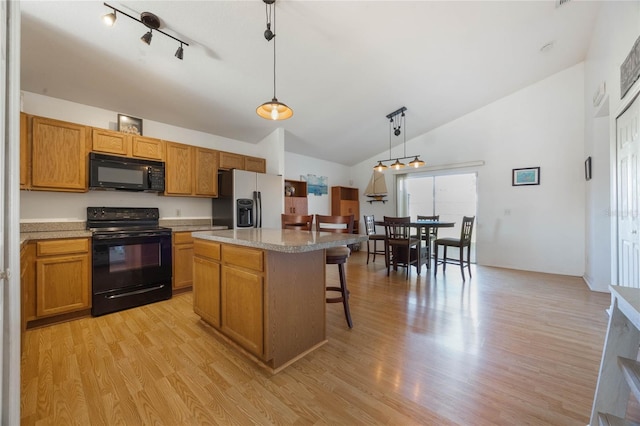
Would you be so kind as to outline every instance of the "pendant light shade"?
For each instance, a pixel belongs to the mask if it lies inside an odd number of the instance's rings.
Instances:
[[[382,161],[379,161],[377,165],[374,168],[376,171],[381,172],[387,169],[387,166],[382,163]]]
[[[259,116],[266,119],[275,120],[282,120],[290,118],[293,114],[293,110],[285,104],[280,102],[275,98],[274,98],[269,102],[264,103],[257,108],[256,111]]]
[[[270,120],[284,120],[293,116],[293,110],[284,103],[278,101],[276,97],[276,37],[275,14],[275,0],[263,0],[266,5],[267,23],[267,29],[264,33],[265,39],[269,42],[273,41],[273,96],[272,100],[264,103],[256,109],[256,113],[262,118]],[[273,6],[273,30],[271,30],[271,9]]]
[[[416,168],[420,167],[425,165],[425,162],[418,158],[418,156],[416,156],[409,164],[409,166]]]

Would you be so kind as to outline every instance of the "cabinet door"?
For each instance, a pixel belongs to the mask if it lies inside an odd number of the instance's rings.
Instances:
[[[192,195],[193,191],[192,178],[192,146],[169,142],[165,145],[166,151],[165,176],[165,194],[170,195]]]
[[[23,113],[20,113],[20,189],[27,189],[29,186],[29,165],[30,161],[29,150],[29,128],[28,124],[29,116]]]
[[[176,290],[191,287],[193,283],[193,244],[181,244],[173,246],[173,289]]]
[[[213,150],[202,148],[195,148],[195,194],[200,196],[217,197],[218,181],[217,177],[218,169],[218,152]]]
[[[263,158],[245,156],[244,163],[244,169],[248,171],[252,171],[260,173],[266,173],[266,160]]]
[[[222,331],[236,342],[255,355],[262,357],[264,346],[263,280],[261,275],[252,273],[225,265],[222,269],[221,290],[221,325]]]
[[[162,161],[164,160],[164,143],[162,140],[158,139],[140,136],[132,136],[132,156],[136,157]]]
[[[244,156],[237,154],[221,151],[219,153],[219,168],[227,170],[230,169],[235,169],[244,170]]]
[[[125,156],[129,154],[131,141],[130,136],[124,133],[104,129],[92,128],[92,151]]]
[[[340,202],[341,208],[341,215],[348,215],[353,214],[356,221],[359,217],[359,202],[357,201],[348,200],[344,200]]]
[[[72,312],[90,307],[89,290],[90,286],[89,273],[89,254],[82,255],[56,256],[36,259],[36,287],[37,299],[36,306],[37,316],[41,317]]]
[[[220,328],[220,263],[195,256],[193,260],[193,296],[194,312],[199,315],[202,319],[216,328]]]
[[[87,155],[86,127],[80,125],[39,117],[32,117],[32,149],[31,156],[32,188],[64,191],[83,192],[87,190],[86,172],[87,168],[86,153]]]
[[[308,213],[308,202],[306,197],[285,197],[285,210],[286,214],[290,214],[307,215]]]

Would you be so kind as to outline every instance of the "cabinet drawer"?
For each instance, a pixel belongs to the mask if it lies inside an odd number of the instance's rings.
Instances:
[[[89,251],[89,238],[83,238],[81,239],[54,240],[48,241],[40,241],[36,243],[36,256],[42,256],[76,253],[84,253]]]
[[[254,249],[238,246],[223,245],[223,261],[225,264],[237,266],[262,272],[264,269],[264,255],[262,250]]]
[[[220,260],[220,244],[214,242],[197,239],[194,242],[194,255],[199,257],[208,258],[216,260]]]
[[[192,244],[194,241],[194,239],[191,232],[177,232],[173,234],[174,241],[173,239],[174,244]]]

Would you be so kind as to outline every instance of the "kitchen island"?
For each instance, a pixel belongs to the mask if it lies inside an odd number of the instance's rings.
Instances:
[[[367,235],[298,231],[294,230],[245,228],[220,231],[194,232],[194,264],[193,289],[194,311],[217,331],[220,336],[242,350],[249,357],[272,372],[276,373],[326,342],[325,291],[325,248],[367,241]]]

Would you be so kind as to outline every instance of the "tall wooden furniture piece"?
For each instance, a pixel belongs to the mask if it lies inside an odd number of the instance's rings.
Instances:
[[[300,215],[308,215],[307,182],[294,180],[285,179],[284,189],[285,195],[285,214]]]
[[[373,262],[375,262],[376,254],[380,254],[385,255],[385,251],[384,247],[385,243],[385,234],[377,234],[374,215],[364,215],[364,219],[365,229],[366,233],[369,238],[367,242],[367,264],[369,263],[369,259],[370,255],[373,255]],[[378,246],[378,242],[382,242],[382,246],[379,250]],[[373,243],[373,250],[370,248]]]
[[[447,263],[456,264],[460,266],[463,281],[465,281],[464,267],[467,266],[469,273],[469,277],[471,277],[470,261],[471,241],[472,230],[475,217],[469,217],[465,216],[463,218],[460,238],[439,238],[434,241],[435,250],[434,267],[434,275],[437,274],[437,265],[442,264],[443,266],[443,272],[445,272]],[[447,247],[455,247],[459,248],[459,259],[447,258]],[[438,259],[438,248],[441,244],[444,248],[443,259]],[[466,261],[464,259],[464,250],[465,246],[467,250]]]
[[[637,361],[640,342],[640,289],[630,287],[610,286],[613,301],[611,306],[608,326],[590,420],[590,426],[603,425],[629,425],[636,424],[625,420],[630,394],[634,395],[635,399],[640,403],[640,362]]]
[[[432,249],[432,245],[434,241],[438,238],[438,227],[431,226],[427,228],[428,232],[424,232],[421,236],[422,240],[426,242],[427,255],[427,259],[431,259],[433,254]],[[417,218],[418,221],[439,221],[439,215],[434,215],[428,216],[422,215],[418,215]],[[427,264],[427,268],[430,269],[430,260]]]
[[[392,217],[384,216],[385,232],[385,255],[387,270],[387,277],[390,274],[391,264],[396,270],[398,266],[402,266],[406,268],[405,274],[407,280],[410,272],[410,266],[415,265],[418,269],[420,266],[418,255],[418,247],[421,241],[417,236],[411,236],[410,217]]]
[[[359,208],[359,195],[358,188],[339,186],[333,186],[331,189],[331,215],[338,216],[354,215],[354,232],[359,233],[359,222],[358,218],[360,217]]]
[[[313,215],[299,215],[281,214],[281,221],[282,229],[302,230],[307,231],[312,231]]]
[[[346,320],[350,329],[354,326],[351,318],[348,300],[350,295],[347,286],[344,265],[350,254],[350,249],[346,246],[335,247],[327,248],[325,252],[325,258],[326,264],[337,264],[339,269],[340,287],[331,286],[327,286],[326,290],[330,292],[339,292],[341,296],[325,298],[327,303],[337,303],[342,302],[344,309]],[[317,232],[353,233],[354,219],[354,215],[342,216],[325,216],[315,214],[316,228]]]

